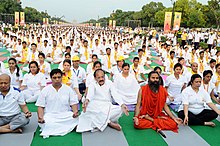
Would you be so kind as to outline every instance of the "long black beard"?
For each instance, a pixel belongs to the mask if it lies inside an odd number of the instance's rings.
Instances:
[[[152,91],[156,93],[157,92],[158,92],[160,84],[159,85],[159,81],[155,81],[153,82],[149,80],[148,83],[149,86]]]

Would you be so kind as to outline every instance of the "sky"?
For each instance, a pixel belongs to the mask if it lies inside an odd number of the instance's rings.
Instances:
[[[109,17],[113,10],[120,9],[124,11],[140,11],[143,5],[144,5],[152,1],[152,0],[21,0],[22,4],[22,8],[27,6],[35,8],[39,11],[47,11],[48,14],[53,17],[58,17],[65,16],[65,18],[64,19],[72,23],[74,19],[78,22],[83,22],[88,20],[92,18],[93,19],[97,19],[103,17]],[[172,4],[170,0],[153,0],[155,2],[161,2],[167,7],[172,6]],[[207,3],[208,0],[196,0],[204,4],[208,4]]]

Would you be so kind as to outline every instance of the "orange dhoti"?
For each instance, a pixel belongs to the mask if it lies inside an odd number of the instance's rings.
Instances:
[[[152,128],[154,130],[158,129],[156,128],[163,130],[171,130],[175,132],[177,132],[177,126],[176,122],[169,117],[163,113],[162,113],[158,116],[162,116],[167,118],[168,119],[160,118],[156,118],[155,117],[154,122],[150,121],[146,119],[144,119],[138,118],[139,122],[139,124],[137,125],[134,124],[134,127],[138,129],[143,129]]]

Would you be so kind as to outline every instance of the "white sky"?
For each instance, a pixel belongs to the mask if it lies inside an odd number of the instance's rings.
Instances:
[[[35,8],[40,11],[44,11],[47,10],[48,14],[52,16],[60,17],[64,15],[65,17],[64,19],[70,22],[74,21],[72,20],[77,20],[77,22],[82,22],[91,19],[91,18],[96,19],[99,17],[108,17],[113,10],[120,9],[124,11],[140,11],[143,5],[144,5],[152,1],[152,0],[21,0],[23,8],[24,7],[29,6]],[[172,5],[170,0],[153,0],[153,1],[157,2],[161,2],[167,7]],[[198,0],[198,1],[204,3],[202,4],[206,4],[208,0]]]

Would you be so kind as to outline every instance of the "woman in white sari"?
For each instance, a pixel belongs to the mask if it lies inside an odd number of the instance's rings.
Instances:
[[[122,73],[118,74],[115,75],[114,82],[115,87],[119,93],[120,94],[122,95],[123,102],[126,104],[136,104],[137,102],[137,97],[140,86],[137,81],[134,75],[130,73],[130,65],[128,63],[124,63],[122,66]]]

